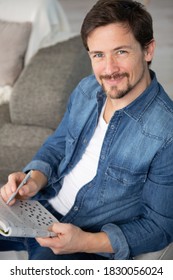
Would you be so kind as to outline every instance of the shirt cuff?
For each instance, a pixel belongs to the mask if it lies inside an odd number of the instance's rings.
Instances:
[[[47,178],[48,182],[50,181],[52,171],[49,164],[45,162],[38,160],[35,160],[31,161],[28,165],[27,164],[23,170],[23,172],[26,172],[30,170],[37,170],[43,173]]]
[[[122,231],[117,225],[113,224],[107,224],[102,227],[101,231],[103,231],[107,234],[110,241],[113,249],[115,253],[114,252],[114,256],[110,257],[113,259],[120,260],[125,260],[130,258],[130,252],[128,244],[124,235]],[[111,253],[110,256],[112,255]]]

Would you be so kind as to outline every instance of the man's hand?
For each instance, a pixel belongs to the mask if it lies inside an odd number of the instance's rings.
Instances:
[[[109,240],[105,232],[94,233],[86,232],[82,230],[78,227],[71,224],[59,223],[54,223],[51,229],[50,230],[56,233],[58,237],[48,238],[37,238],[38,243],[42,246],[45,247],[49,247],[54,253],[55,254],[68,254],[80,252],[92,253],[103,252],[108,252],[112,253],[113,251]]]
[[[32,171],[32,173],[31,177],[27,182],[19,191],[15,198],[9,203],[9,205],[13,205],[15,202],[17,197],[18,198],[23,199],[27,199],[33,196],[46,184],[47,180],[45,176],[41,172],[37,171]],[[0,190],[0,194],[2,198],[6,203],[11,196],[16,190],[18,186],[22,181],[25,178],[26,174],[22,172],[15,172],[17,173],[13,173],[8,176],[8,181]]]

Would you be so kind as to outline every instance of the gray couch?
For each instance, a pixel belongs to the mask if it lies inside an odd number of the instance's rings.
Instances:
[[[80,80],[85,76],[91,74],[91,67],[88,55],[82,44],[80,37],[78,36],[57,44],[53,46],[42,49],[33,57],[31,61],[22,73],[15,85],[9,104],[4,104],[0,106],[0,183],[6,182],[9,173],[20,170],[30,161],[37,150],[43,142],[55,129],[59,123],[64,113],[67,101],[70,94]]]

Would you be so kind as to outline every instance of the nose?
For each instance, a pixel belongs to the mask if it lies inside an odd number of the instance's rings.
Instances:
[[[118,63],[116,59],[113,55],[110,55],[106,57],[105,62],[105,73],[108,75],[110,75],[114,73],[114,72],[118,72],[119,71],[119,67]]]

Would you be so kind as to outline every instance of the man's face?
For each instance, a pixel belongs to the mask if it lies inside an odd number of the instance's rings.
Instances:
[[[135,96],[137,96],[145,90],[149,83],[149,73],[147,61],[152,60],[153,52],[145,52],[142,48],[128,28],[123,25],[114,23],[108,25],[97,28],[89,34],[87,42],[89,49],[89,54],[91,59],[93,70],[97,80],[102,86],[106,94],[112,99],[119,99],[124,97],[131,93]]]

